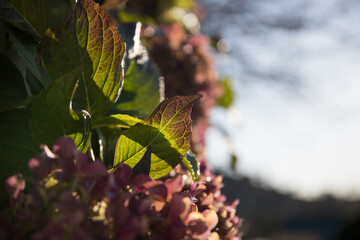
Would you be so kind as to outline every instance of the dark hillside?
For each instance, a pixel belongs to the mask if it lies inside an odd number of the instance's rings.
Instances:
[[[238,215],[244,219],[242,230],[244,233],[244,239],[284,239],[288,240],[297,239],[308,240],[312,239],[317,240],[331,240],[340,239],[340,236],[351,232],[353,238],[342,238],[345,239],[360,239],[360,235],[354,236],[356,232],[356,227],[360,224],[355,222],[360,216],[360,201],[350,201],[338,200],[330,196],[327,196],[315,201],[304,201],[296,199],[288,195],[279,193],[277,191],[256,186],[247,178],[236,179],[225,177],[224,182],[225,186],[223,190],[229,201],[236,199],[240,199],[240,203],[237,208]],[[358,229],[357,234],[360,234]]]

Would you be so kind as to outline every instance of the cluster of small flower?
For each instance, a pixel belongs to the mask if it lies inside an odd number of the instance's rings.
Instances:
[[[186,172],[181,167],[177,167],[171,174],[159,180],[155,180],[144,174],[133,175],[130,167],[125,164],[121,164],[114,170],[107,170],[101,161],[93,161],[86,155],[76,150],[73,140],[67,137],[61,137],[55,142],[52,152],[47,146],[43,146],[43,152],[30,160],[28,165],[31,171],[37,177],[26,181],[31,184],[24,193],[25,179],[20,175],[15,175],[7,179],[6,186],[11,202],[11,208],[3,212],[0,216],[0,238],[9,239],[160,239],[240,239],[238,229],[241,223],[235,215],[235,209],[237,202],[230,204],[224,204],[225,197],[221,195],[222,177],[213,175],[205,163],[201,163],[201,177],[200,181],[193,183],[186,181]]]

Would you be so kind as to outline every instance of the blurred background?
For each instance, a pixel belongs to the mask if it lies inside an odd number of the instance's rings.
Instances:
[[[227,84],[234,93],[233,102],[226,108],[217,106],[212,110],[209,128],[206,137],[206,157],[212,167],[225,176],[224,192],[230,200],[239,198],[238,215],[245,218],[242,230],[246,239],[360,239],[360,142],[360,1],[318,0],[273,1],[267,0],[199,0],[206,15],[201,27],[201,32],[212,37],[213,45],[218,49],[214,52],[219,76],[228,76]]]

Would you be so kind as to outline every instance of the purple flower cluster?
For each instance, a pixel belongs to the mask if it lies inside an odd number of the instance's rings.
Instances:
[[[179,166],[169,175],[160,180],[155,180],[144,174],[133,175],[130,167],[124,164],[113,170],[108,171],[101,161],[93,161],[86,155],[76,150],[74,142],[69,137],[60,137],[54,145],[52,152],[47,146],[43,146],[43,152],[29,161],[29,168],[37,179],[27,179],[26,183],[30,186],[25,187],[25,179],[20,175],[15,175],[8,178],[5,184],[10,197],[11,207],[0,214],[0,239],[123,239],[241,239],[238,230],[241,223],[235,215],[235,209],[237,202],[230,204],[224,204],[225,198],[221,193],[222,181],[222,176],[212,175],[211,171],[203,162],[201,181],[193,183],[189,182],[183,169]]]

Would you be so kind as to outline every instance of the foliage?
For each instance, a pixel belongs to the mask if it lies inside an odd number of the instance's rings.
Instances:
[[[175,97],[162,101],[149,117],[126,130],[120,137],[117,143],[115,154],[114,165],[116,166],[121,163],[125,163],[134,168],[138,164],[142,163],[141,160],[147,151],[151,151],[148,160],[149,164],[148,169],[144,169],[151,177],[158,178],[167,174],[172,169],[181,162],[185,155],[189,150],[190,146],[191,132],[191,126],[190,109],[201,97],[201,95],[186,97]],[[145,167],[146,163],[141,164]]]
[[[230,107],[232,103],[234,98],[231,85],[231,81],[229,77],[225,77],[222,81],[222,85],[224,90],[224,94],[223,95],[218,101],[220,106],[227,108],[229,108]]]
[[[0,58],[3,75],[0,103],[0,157],[2,166],[0,174],[10,198],[10,207],[0,215],[0,239],[45,239],[50,238],[93,239],[220,239],[237,239],[240,222],[235,213],[235,204],[224,204],[225,198],[220,192],[222,177],[213,175],[204,162],[199,147],[192,148],[197,154],[196,158],[190,151],[191,144],[202,146],[209,110],[216,102],[221,93],[207,48],[207,39],[197,34],[186,35],[182,27],[175,22],[170,13],[175,9],[191,10],[194,5],[192,1],[154,1],[151,9],[145,1],[125,1],[114,0],[102,1],[104,7],[91,0],[32,1],[0,0],[0,40]],[[157,28],[161,34],[151,37],[143,33],[148,27]],[[181,34],[180,39],[170,40],[177,35],[176,31]],[[164,41],[165,51],[157,50]],[[203,94],[206,100],[196,106]],[[195,104],[195,111],[191,119],[191,110]],[[189,45],[192,53],[183,50]],[[186,56],[179,59],[179,52]],[[174,60],[178,67],[171,67]],[[53,146],[53,152],[46,146]],[[123,22],[117,27],[114,23]]]
[[[39,144],[52,144],[59,136],[68,135],[74,140],[78,149],[91,154],[95,151],[91,146],[91,136],[96,143],[94,133],[96,124],[100,124],[105,127],[120,127],[104,120],[110,117],[105,115],[113,108],[123,109],[124,102],[119,98],[123,83],[123,71],[122,60],[125,50],[125,44],[104,8],[90,0],[82,0],[75,4],[73,10],[61,21],[55,27],[47,29],[37,47],[35,58],[31,59],[20,52],[19,56],[23,56],[25,65],[34,76],[38,75],[38,80],[43,89],[26,100],[24,96],[25,88],[20,74],[12,64],[7,62],[13,76],[6,76],[7,89],[3,90],[7,97],[2,104],[3,116],[8,119],[16,111],[20,118],[28,119],[11,128],[20,129],[29,137],[28,141],[22,141],[21,147],[15,143],[18,139],[15,133],[8,137],[14,144],[10,146],[12,151],[2,151],[2,159],[8,159],[2,169],[2,175],[9,175],[26,165],[26,160],[37,151]],[[177,127],[178,131],[160,129],[163,125],[138,123],[134,127],[121,125],[121,128],[130,128],[121,136],[126,136],[135,129],[141,132],[148,131],[151,125],[150,134],[157,132],[166,133],[166,138],[161,138],[164,145],[158,145],[152,144],[154,156],[159,152],[165,152],[162,157],[162,161],[158,162],[156,156],[152,160],[157,168],[150,167],[150,174],[159,177],[165,175],[180,162],[189,149],[191,132],[188,130],[192,120],[188,117],[184,123],[188,128],[169,125],[169,127]],[[167,118],[171,118],[173,108],[182,107],[176,104],[189,99],[197,99],[180,114],[188,114],[191,107],[199,97],[181,97],[177,99],[169,99],[162,103],[162,107],[167,109]],[[138,137],[124,144],[118,144],[115,155],[123,154],[127,149],[136,149],[138,145],[147,148],[147,143],[141,142]],[[138,68],[135,61],[127,70],[132,74],[127,74],[129,85],[134,84],[138,81],[144,81],[141,77],[146,74],[138,70],[142,75],[138,76],[135,72]],[[142,94],[142,102],[146,101],[146,97],[152,97],[152,106],[159,104],[159,96],[154,98],[152,92],[148,95]],[[30,149],[21,156],[12,154],[22,148]],[[12,110],[19,105],[24,105],[27,111]],[[135,166],[144,152],[140,151],[137,160],[133,160],[131,165]],[[4,132],[8,131],[9,123],[3,122],[2,128]],[[147,123],[157,117],[155,113],[147,118]],[[179,137],[177,145],[167,142]],[[8,16],[7,20],[17,26],[17,22]],[[8,164],[16,161],[23,161],[14,166]],[[159,168],[163,169],[160,173],[152,174]],[[120,158],[114,165],[126,160]],[[38,21],[28,21],[36,26]],[[134,106],[131,102],[127,101],[128,106]],[[150,109],[141,113],[151,113]],[[93,155],[94,159],[100,156],[100,151],[97,157]],[[169,150],[175,153],[169,155]],[[34,70],[37,64],[39,69]],[[29,126],[25,131],[25,125]],[[153,76],[147,77],[152,80]],[[11,33],[12,28],[8,27]],[[18,42],[22,43],[19,37]]]

